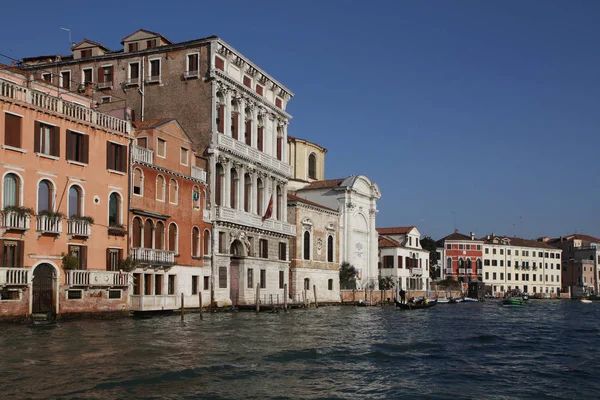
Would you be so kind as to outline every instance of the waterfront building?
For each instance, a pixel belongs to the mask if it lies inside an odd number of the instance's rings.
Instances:
[[[288,136],[288,146],[289,162],[292,169],[292,177],[289,181],[289,190],[295,190],[300,189],[315,181],[320,181],[324,180],[325,172],[325,157],[327,150],[319,145],[304,139]]]
[[[429,290],[429,251],[422,249],[420,242],[420,238],[421,234],[415,226],[403,227],[377,228],[379,239],[378,245],[379,249],[379,273],[382,278],[391,277],[396,289],[415,290]]]
[[[289,259],[290,263],[289,281],[290,285],[290,295],[295,302],[314,301],[314,290],[316,290],[318,302],[340,302],[340,285],[339,274],[340,264],[338,243],[339,239],[339,211],[308,200],[289,193],[288,198],[288,221],[296,225],[297,237],[291,239]],[[280,257],[285,260],[284,252]]]
[[[255,289],[249,287],[247,278],[250,270],[264,277],[261,293],[268,296],[285,295],[279,287],[280,273],[284,273],[284,281],[288,281],[288,261],[279,260],[279,249],[284,246],[289,249],[289,239],[295,235],[295,226],[287,222],[287,186],[292,168],[288,165],[287,130],[291,116],[286,111],[292,92],[223,40],[214,36],[174,44],[160,34],[141,29],[124,38],[120,50],[112,51],[97,43],[87,40],[73,47],[73,56],[49,57],[35,57],[24,59],[21,67],[66,89],[89,93],[102,109],[116,113],[123,109],[136,121],[176,118],[191,140],[193,151],[207,158],[209,194],[207,200],[213,226],[211,258],[212,268],[210,283],[216,305],[246,304],[255,302]]]
[[[518,289],[531,295],[537,295],[543,297],[555,297],[560,293],[561,285],[561,250],[540,241],[514,237],[498,236],[492,233],[482,238],[483,244],[483,280],[491,289],[492,293],[500,295],[511,289]]]
[[[441,275],[442,279],[453,279],[463,283],[482,280],[482,270],[483,264],[482,260],[483,252],[483,241],[475,238],[475,234],[472,231],[469,236],[462,234],[455,230],[455,232],[441,239],[436,242],[440,255],[440,259],[443,266]]]
[[[132,147],[132,184],[129,219],[131,256],[137,267],[133,272],[133,291],[131,295],[131,311],[148,311],[177,309],[181,307],[182,295],[185,307],[199,307],[199,292],[208,304],[210,297],[210,267],[211,235],[210,213],[206,206],[206,161],[192,150],[192,142],[175,119],[134,122],[135,143]]]
[[[572,235],[563,236],[556,238],[540,238],[539,240],[547,244],[562,250],[562,283],[563,291],[571,293],[572,296],[580,296],[585,293],[590,294],[599,294],[600,266],[600,239],[589,235],[581,234],[570,234]]]
[[[127,253],[126,227],[128,188],[128,147],[132,139],[130,122],[98,112],[88,98],[67,92],[47,82],[35,80],[8,66],[0,66],[0,172],[1,176],[0,241],[0,319],[20,319],[32,315],[42,318],[97,312],[118,313],[128,312],[129,275],[121,270],[121,262]]]

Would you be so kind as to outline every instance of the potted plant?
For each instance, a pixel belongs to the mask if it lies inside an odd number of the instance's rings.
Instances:
[[[134,259],[130,256],[128,256],[128,257],[120,261],[119,268],[125,272],[131,272],[135,270],[139,265],[139,261],[138,261]]]
[[[3,209],[3,213],[7,213],[11,212],[16,214],[21,217],[29,216],[34,213],[34,210],[30,208],[18,206],[8,206]]]
[[[64,253],[62,253],[62,266],[64,270],[74,270],[78,269],[79,265],[79,259],[75,256],[70,254]]]
[[[56,211],[47,210],[43,210],[38,213],[38,216],[45,216],[49,218],[63,218],[64,216],[64,214],[60,212]]]
[[[125,236],[127,232],[125,228],[122,224],[113,224],[108,227],[108,234],[114,236]]]
[[[93,217],[89,216],[78,216],[74,215],[69,218],[73,221],[79,221],[86,222],[89,224],[94,224],[94,220]]]

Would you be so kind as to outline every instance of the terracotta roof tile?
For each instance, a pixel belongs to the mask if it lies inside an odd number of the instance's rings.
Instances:
[[[561,236],[563,237],[554,238],[550,239],[547,243],[560,243],[562,239],[562,241],[569,241],[573,239],[576,239],[581,240],[587,242],[593,242],[600,243],[600,239],[589,235],[583,234],[570,234],[572,235]]]
[[[309,189],[313,189],[332,188],[337,187],[346,179],[344,178],[342,179],[333,179],[327,180],[315,181],[310,184],[302,189],[303,190]]]
[[[483,240],[485,244],[494,244],[493,241],[494,238],[497,238],[501,240],[505,238],[509,239],[510,243],[510,246],[515,246],[533,248],[542,248],[556,250],[556,247],[552,246],[547,243],[536,240],[520,238],[516,237],[500,236],[495,235],[488,240],[487,236],[478,240]],[[501,244],[500,242],[496,244]]]
[[[321,208],[328,210],[337,212],[337,210],[331,208],[323,205],[303,198],[295,195],[291,193],[288,193],[288,201],[295,201],[303,203]]]
[[[379,237],[378,243],[378,247],[402,247],[402,245],[398,242],[390,238],[386,237]]]
[[[145,129],[150,129],[163,124],[173,119],[171,118],[166,118],[164,119],[147,120],[143,121],[133,121],[132,123],[135,128],[140,130]]]
[[[380,235],[401,234],[405,234],[409,233],[412,229],[416,228],[416,226],[410,226],[406,227],[400,227],[380,228],[376,228],[376,230]]]

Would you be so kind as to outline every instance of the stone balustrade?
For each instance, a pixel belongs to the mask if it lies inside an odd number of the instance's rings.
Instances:
[[[173,251],[155,249],[145,248],[131,248],[133,259],[143,264],[156,265],[175,265],[175,252]]]
[[[154,157],[153,156],[153,150],[143,147],[136,145],[132,145],[132,158],[133,162],[141,162],[149,164],[153,164]]]
[[[128,273],[116,271],[105,271],[83,270],[68,270],[66,276],[66,283],[71,286],[107,287],[124,286],[129,286],[129,278],[130,274]]]
[[[216,213],[216,218],[220,220],[236,223],[240,223],[254,227],[291,235],[295,235],[296,231],[296,226],[285,222],[271,219],[267,219],[263,221],[261,217],[251,213],[222,206],[217,206]]]
[[[21,286],[29,284],[30,269],[24,268],[0,268],[0,286]]]
[[[58,216],[38,215],[36,218],[36,230],[43,234],[51,234],[60,235],[62,232],[62,217]]]
[[[67,234],[72,236],[85,237],[89,237],[91,234],[91,225],[89,221],[78,219],[71,219],[67,221]]]
[[[257,164],[276,172],[287,177],[291,177],[292,173],[291,166],[284,162],[279,160],[244,143],[222,134],[218,134],[218,145],[220,149],[237,155],[250,161],[254,164]]]
[[[30,216],[26,214],[20,214],[16,212],[12,211],[6,211],[1,213],[1,228],[5,230],[28,230],[30,227]]]

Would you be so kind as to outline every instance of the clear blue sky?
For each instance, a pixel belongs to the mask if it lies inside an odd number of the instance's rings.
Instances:
[[[377,226],[419,225],[421,232],[437,239],[453,231],[455,224],[461,232],[475,231],[479,237],[491,232],[526,237],[565,235],[577,231],[600,237],[600,97],[600,2],[596,1],[297,1],[148,1],[85,3],[40,2],[35,1],[4,3],[0,52],[18,58],[43,54],[68,54],[68,36],[60,27],[71,28],[74,43],[86,37],[116,50],[122,38],[140,28],[157,31],[176,42],[217,34],[296,93],[287,110],[293,115],[289,134],[317,142],[327,148],[326,179],[363,173],[379,184],[383,196],[378,205]]]

